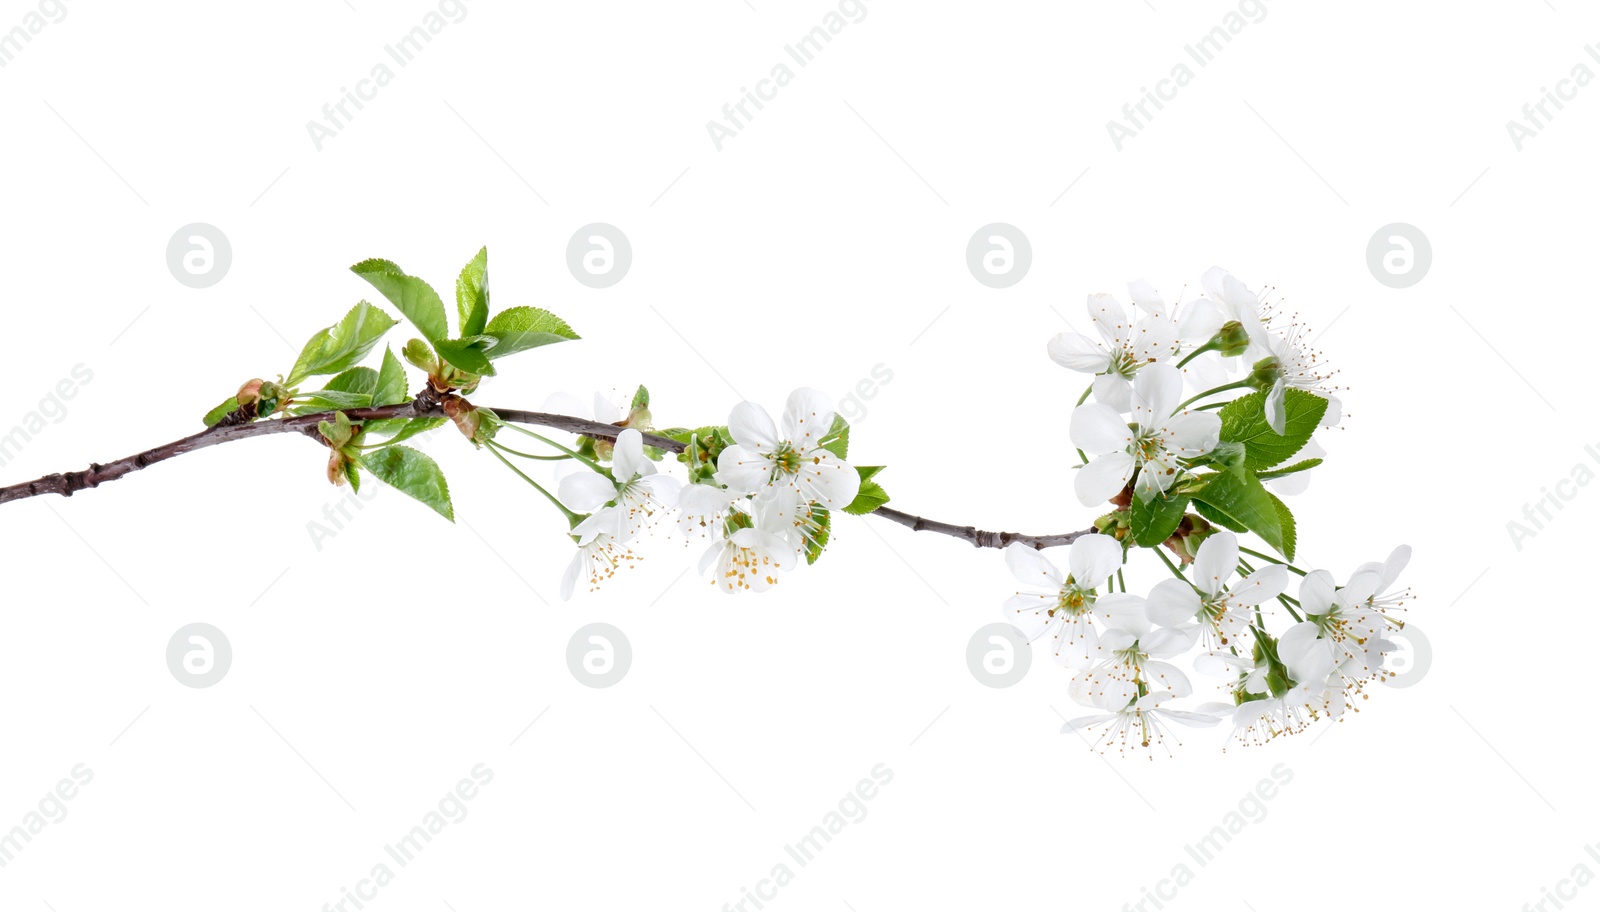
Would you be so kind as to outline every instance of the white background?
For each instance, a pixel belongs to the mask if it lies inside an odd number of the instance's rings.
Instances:
[[[475,400],[536,409],[550,392],[652,388],[659,425],[715,423],[742,397],[778,408],[800,384],[844,396],[880,364],[891,373],[856,423],[852,457],[891,466],[882,479],[902,508],[995,530],[1067,531],[1091,518],[1072,495],[1065,418],[1082,382],[1045,358],[1046,339],[1082,320],[1084,296],[1142,276],[1173,296],[1215,263],[1277,291],[1314,326],[1346,385],[1347,420],[1298,510],[1302,560],[1343,574],[1410,541],[1415,624],[1431,638],[1435,664],[1418,687],[1377,690],[1356,718],[1260,749],[1224,748],[1225,730],[1189,733],[1173,758],[1103,759],[1060,729],[1067,676],[1041,655],[1021,685],[996,691],[973,680],[963,653],[1015,586],[997,553],[871,519],[842,522],[827,557],[761,597],[724,598],[693,573],[698,552],[665,537],[601,593],[560,602],[557,581],[571,551],[560,520],[534,493],[449,431],[424,443],[450,474],[458,524],[384,490],[318,550],[307,528],[344,495],[323,479],[324,453],[299,436],[214,447],[81,495],[5,505],[0,653],[0,829],[16,825],[79,762],[94,779],[0,874],[0,908],[318,909],[338,900],[477,763],[495,779],[368,907],[413,910],[723,908],[785,861],[796,871],[769,909],[1125,908],[1185,862],[1195,875],[1168,908],[1321,910],[1367,904],[1519,909],[1569,874],[1594,832],[1587,655],[1597,625],[1578,573],[1593,557],[1588,489],[1519,550],[1505,528],[1600,442],[1588,401],[1598,89],[1584,89],[1518,152],[1504,125],[1582,61],[1600,15],[1574,2],[1272,4],[1203,70],[1182,51],[1238,7],[1223,2],[915,4],[877,0],[718,152],[705,127],[835,6],[770,0],[587,5],[474,2],[319,152],[305,129],[434,6],[370,1],[72,3],[0,72],[5,151],[0,253],[6,369],[0,430],[20,423],[80,363],[93,377],[0,474],[5,484],[118,457],[185,435],[244,379],[287,371],[301,342],[373,291],[345,268],[369,255],[390,258],[446,291],[462,263],[487,243],[496,305],[537,304],[565,316],[585,339],[519,356]],[[633,242],[632,270],[609,290],[580,286],[563,262],[568,237],[595,220],[618,225]],[[1417,225],[1433,242],[1432,270],[1412,289],[1385,288],[1366,268],[1368,238],[1391,221]],[[626,631],[635,664],[615,688],[582,687],[563,658],[573,631],[600,619]],[[217,225],[233,244],[232,269],[211,289],[188,289],[166,270],[167,240],[191,221]],[[967,239],[994,220],[1027,232],[1034,265],[1015,287],[993,291],[966,272]],[[226,631],[233,669],[211,689],[181,687],[164,663],[168,637],[194,620]],[[818,858],[802,870],[783,853],[880,762],[895,776]],[[1207,867],[1185,853],[1279,763],[1294,778]],[[1195,79],[1119,152],[1104,124],[1182,61]],[[35,4],[6,0],[0,30],[20,23]]]

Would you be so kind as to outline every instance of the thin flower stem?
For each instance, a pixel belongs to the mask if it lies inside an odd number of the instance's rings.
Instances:
[[[552,461],[563,461],[574,457],[563,454],[553,455],[543,455],[529,454],[500,444],[496,444],[497,448],[503,452],[524,458],[533,460]]]
[[[1116,573],[1116,577],[1122,592],[1127,593],[1128,591],[1125,580],[1123,576],[1123,572],[1121,568],[1119,568]]]
[[[1197,594],[1201,594],[1201,590],[1191,581],[1183,575],[1176,565],[1171,561],[1159,546],[1152,549],[1168,568],[1177,578],[1182,579],[1191,586]]]
[[[1242,546],[1238,549],[1243,553],[1284,566],[1289,570],[1303,577],[1307,575],[1307,572],[1300,569],[1291,564],[1267,554],[1263,553]]]
[[[491,440],[487,442],[490,451],[504,464],[525,481],[542,494],[563,513],[572,524],[576,524],[582,517],[568,508],[542,486],[520,470],[505,457],[500,451],[501,447]]]
[[[1233,389],[1245,388],[1253,384],[1247,379],[1227,384],[1204,391],[1194,396],[1180,404],[1177,410],[1181,411],[1189,405],[1208,396]]]
[[[1213,339],[1195,350],[1176,363],[1176,367],[1181,368],[1203,353],[1216,350],[1217,346],[1215,340]]]
[[[1077,406],[1081,406],[1087,399],[1093,391],[1093,384],[1091,383],[1082,394],[1076,404]],[[1086,464],[1090,461],[1085,452],[1080,448],[1076,448],[1081,463]]]
[[[1283,603],[1284,607],[1293,618],[1298,622],[1303,622],[1304,619],[1301,616],[1290,604],[1290,598],[1279,594],[1278,600]]]
[[[576,459],[597,472],[605,475],[605,470],[592,460],[538,433],[511,423],[506,423],[502,425],[534,438],[564,453],[566,457]]]

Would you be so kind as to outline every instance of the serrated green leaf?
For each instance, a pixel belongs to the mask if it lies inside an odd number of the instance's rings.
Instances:
[[[1212,451],[1203,457],[1203,461],[1242,477],[1247,468],[1246,460],[1247,456],[1245,445],[1236,441],[1222,440],[1214,447]]]
[[[361,466],[382,481],[423,503],[453,522],[453,509],[445,477],[436,462],[424,453],[406,446],[388,445],[382,448],[361,455],[358,459]]]
[[[1292,474],[1308,470],[1323,463],[1323,458],[1312,458],[1299,461],[1289,466],[1258,473],[1258,477],[1264,480],[1279,478]]]
[[[1204,476],[1207,485],[1193,496],[1196,501],[1208,504],[1249,529],[1281,553],[1285,552],[1285,536],[1281,518],[1273,497],[1252,473],[1241,479],[1231,473],[1217,473]]]
[[[329,390],[322,390],[297,396],[297,401],[303,403],[290,408],[290,414],[297,416],[326,412],[334,410],[368,408],[371,404],[370,394]]]
[[[1250,531],[1247,527],[1220,510],[1200,500],[1193,500],[1191,504],[1200,516],[1219,526],[1238,533],[1244,533]]]
[[[373,405],[378,406],[401,404],[409,399],[404,367],[387,346],[373,391]]]
[[[366,395],[370,398],[377,386],[378,372],[368,367],[354,367],[340,373],[329,380],[324,387],[324,391],[346,392]],[[313,391],[313,395],[322,391]]]
[[[496,372],[481,341],[487,337],[480,335],[467,339],[434,341],[434,347],[439,356],[450,365],[468,373],[485,376],[493,376]]]
[[[483,330],[483,334],[495,337],[497,344],[487,352],[488,359],[496,359],[532,348],[579,338],[566,322],[548,311],[528,306],[519,306],[503,311],[492,318]]]
[[[440,427],[447,423],[448,419],[440,417],[427,417],[425,418],[398,419],[385,419],[368,423],[364,427],[365,433],[374,435],[394,434],[385,442],[385,446],[399,442]]]
[[[414,338],[408,341],[402,348],[402,356],[410,363],[419,369],[429,373],[434,373],[438,367],[436,356],[432,348],[426,341]]]
[[[1135,543],[1141,547],[1157,547],[1167,540],[1176,530],[1182,520],[1190,498],[1181,495],[1165,496],[1158,494],[1146,500],[1135,497],[1129,508],[1131,530]]]
[[[236,397],[232,397],[217,406],[207,413],[203,420],[207,427],[215,426],[222,418],[238,409],[239,405]]]
[[[846,513],[853,515],[866,515],[887,504],[890,498],[886,490],[872,478],[884,469],[883,465],[869,467],[855,467],[860,477],[860,486],[857,496],[844,509]]]
[[[358,468],[354,461],[346,461],[343,466],[343,472],[346,479],[350,485],[353,493],[359,493],[361,480]]]
[[[1296,545],[1296,524],[1293,514],[1282,500],[1268,491],[1268,495],[1277,510],[1281,532],[1281,545],[1279,549],[1286,559],[1290,561],[1294,560]]]
[[[482,333],[488,320],[490,299],[487,269],[487,250],[485,246],[463,268],[457,280],[456,289],[460,335],[465,337]]]
[[[640,385],[634,395],[630,405],[630,409],[645,408],[649,407],[650,398],[648,390],[644,385]]]
[[[847,421],[843,417],[835,414],[833,424],[828,433],[819,443],[820,447],[832,453],[841,459],[847,459],[850,427]]]
[[[1285,433],[1279,436],[1268,424],[1265,413],[1266,392],[1256,392],[1234,400],[1220,410],[1222,440],[1240,442],[1246,447],[1246,467],[1253,469],[1269,468],[1290,459],[1303,448],[1317,428],[1328,406],[1328,399],[1301,390],[1289,389],[1285,391]]]
[[[332,448],[337,449],[343,447],[350,442],[354,434],[353,425],[342,411],[334,413],[334,421],[323,420],[318,422],[318,430]]]
[[[805,543],[805,555],[808,565],[813,564],[820,557],[830,538],[831,522],[831,515],[829,511],[817,505],[813,510],[811,518],[816,524],[816,531],[813,536],[807,539]]]
[[[351,267],[351,271],[360,276],[380,292],[431,342],[445,338],[448,334],[445,309],[437,292],[424,280],[407,274],[391,261],[376,258],[362,261]]]
[[[339,323],[319,331],[304,346],[285,383],[290,388],[310,376],[340,373],[359,362],[397,321],[382,310],[362,300],[347,313]]]

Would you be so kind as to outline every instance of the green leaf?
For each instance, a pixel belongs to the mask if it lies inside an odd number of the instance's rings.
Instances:
[[[1193,500],[1192,505],[1202,517],[1217,525],[1238,533],[1249,532],[1248,528],[1222,511],[1200,500]]]
[[[457,280],[456,289],[460,334],[463,338],[483,332],[488,318],[490,300],[487,270],[487,250],[484,246],[462,270]]]
[[[368,259],[352,266],[350,270],[364,279],[381,293],[431,342],[445,338],[448,334],[446,315],[442,301],[436,291],[422,279],[405,274],[394,262],[381,259]]]
[[[361,481],[358,468],[354,461],[346,461],[343,466],[343,472],[346,479],[351,486],[353,493],[359,493],[360,483]]]
[[[496,359],[532,348],[580,338],[564,320],[547,311],[537,308],[522,306],[505,310],[489,321],[483,333],[495,338],[496,344],[486,353],[490,359]]]
[[[1222,440],[1202,460],[1207,463],[1242,477],[1246,469],[1246,449],[1244,445],[1236,441]]]
[[[883,465],[869,467],[855,467],[861,479],[858,494],[852,502],[844,508],[845,512],[852,515],[865,515],[888,503],[890,499],[886,490],[872,478],[884,469]]]
[[[419,451],[406,446],[389,445],[358,457],[359,464],[379,479],[423,503],[453,522],[453,510],[447,484],[442,472],[434,459]]]
[[[834,454],[842,460],[847,458],[849,439],[849,424],[843,417],[835,414],[833,424],[828,433],[819,443],[820,447]]]
[[[377,375],[373,395],[373,405],[378,406],[394,405],[406,402],[409,398],[404,367],[387,346]]]
[[[402,352],[403,357],[415,367],[431,374],[437,371],[438,367],[437,359],[430,345],[422,339],[410,339],[403,347]]]
[[[239,405],[236,397],[230,397],[229,399],[215,407],[205,415],[204,422],[207,427],[215,426],[222,418],[238,409]]]
[[[399,442],[443,426],[449,419],[441,417],[427,417],[425,418],[397,419],[386,419],[368,423],[365,427],[366,433],[380,435],[395,432],[393,437],[385,441],[385,446]]]
[[[1158,547],[1174,533],[1181,522],[1190,499],[1186,496],[1179,495],[1165,496],[1158,494],[1146,500],[1135,497],[1130,507],[1130,524],[1134,541],[1140,547]]]
[[[1322,464],[1323,458],[1309,458],[1285,467],[1259,473],[1258,477],[1264,480],[1279,478],[1299,472],[1308,470]]]
[[[355,367],[342,372],[329,380],[324,387],[324,391],[347,392],[361,394],[371,397],[377,385],[378,372],[368,367]],[[313,395],[321,391],[313,391]]]
[[[1266,392],[1256,392],[1234,400],[1220,410],[1222,425],[1220,439],[1242,443],[1246,449],[1246,466],[1255,470],[1277,465],[1292,457],[1303,448],[1317,428],[1328,406],[1328,399],[1300,390],[1288,388],[1285,392],[1285,434],[1279,435],[1268,425],[1265,413]]]
[[[309,376],[339,373],[358,363],[396,322],[387,313],[365,301],[361,301],[347,313],[340,322],[320,331],[307,342],[285,382],[286,386],[293,387]]]
[[[475,375],[493,376],[496,372],[484,348],[484,340],[492,338],[484,335],[477,335],[467,339],[455,340],[439,340],[434,342],[434,348],[442,359],[458,369]]]
[[[369,393],[349,392],[329,389],[299,395],[296,400],[302,403],[290,409],[291,414],[298,416],[340,409],[353,409],[366,408],[371,405],[371,397]]]
[[[1249,529],[1281,553],[1285,553],[1285,533],[1279,509],[1271,495],[1252,473],[1242,479],[1230,473],[1217,473],[1203,476],[1206,483],[1202,489],[1193,495],[1195,500],[1209,505]],[[1291,549],[1293,531],[1289,535]]]
[[[354,435],[353,425],[342,411],[333,413],[335,420],[331,422],[326,420],[318,422],[318,430],[334,450],[342,447],[349,443]]]
[[[649,407],[650,398],[648,390],[644,385],[640,385],[634,395],[630,405],[630,409],[647,408]]]
[[[805,555],[808,565],[813,564],[820,557],[830,538],[831,522],[831,513],[823,507],[813,507],[812,518],[817,523],[817,530],[813,537],[807,539],[805,543]]]
[[[1268,496],[1274,505],[1278,515],[1282,543],[1279,549],[1286,559],[1292,561],[1295,555],[1296,541],[1296,523],[1292,513],[1282,500],[1268,491]]]

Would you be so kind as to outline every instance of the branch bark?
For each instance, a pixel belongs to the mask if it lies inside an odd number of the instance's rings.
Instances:
[[[322,443],[318,423],[328,417],[332,411],[293,417],[238,423],[222,423],[193,435],[104,464],[92,463],[87,470],[50,474],[31,481],[0,487],[0,504],[47,494],[69,497],[79,491],[94,488],[160,462],[223,443],[274,434],[299,433]],[[1093,528],[1073,532],[1041,535],[986,531],[922,517],[884,506],[871,513],[917,531],[933,532],[965,540],[978,548],[1003,548],[1015,541],[1037,548],[1067,545],[1084,535],[1096,533]],[[622,427],[572,416],[524,410],[486,407],[504,421],[544,427],[586,436],[614,440]],[[352,423],[359,424],[382,419],[447,416],[437,399],[420,397],[410,403],[372,408],[343,410]],[[676,453],[684,451],[685,445],[668,437],[647,433],[642,438],[647,445]]]

